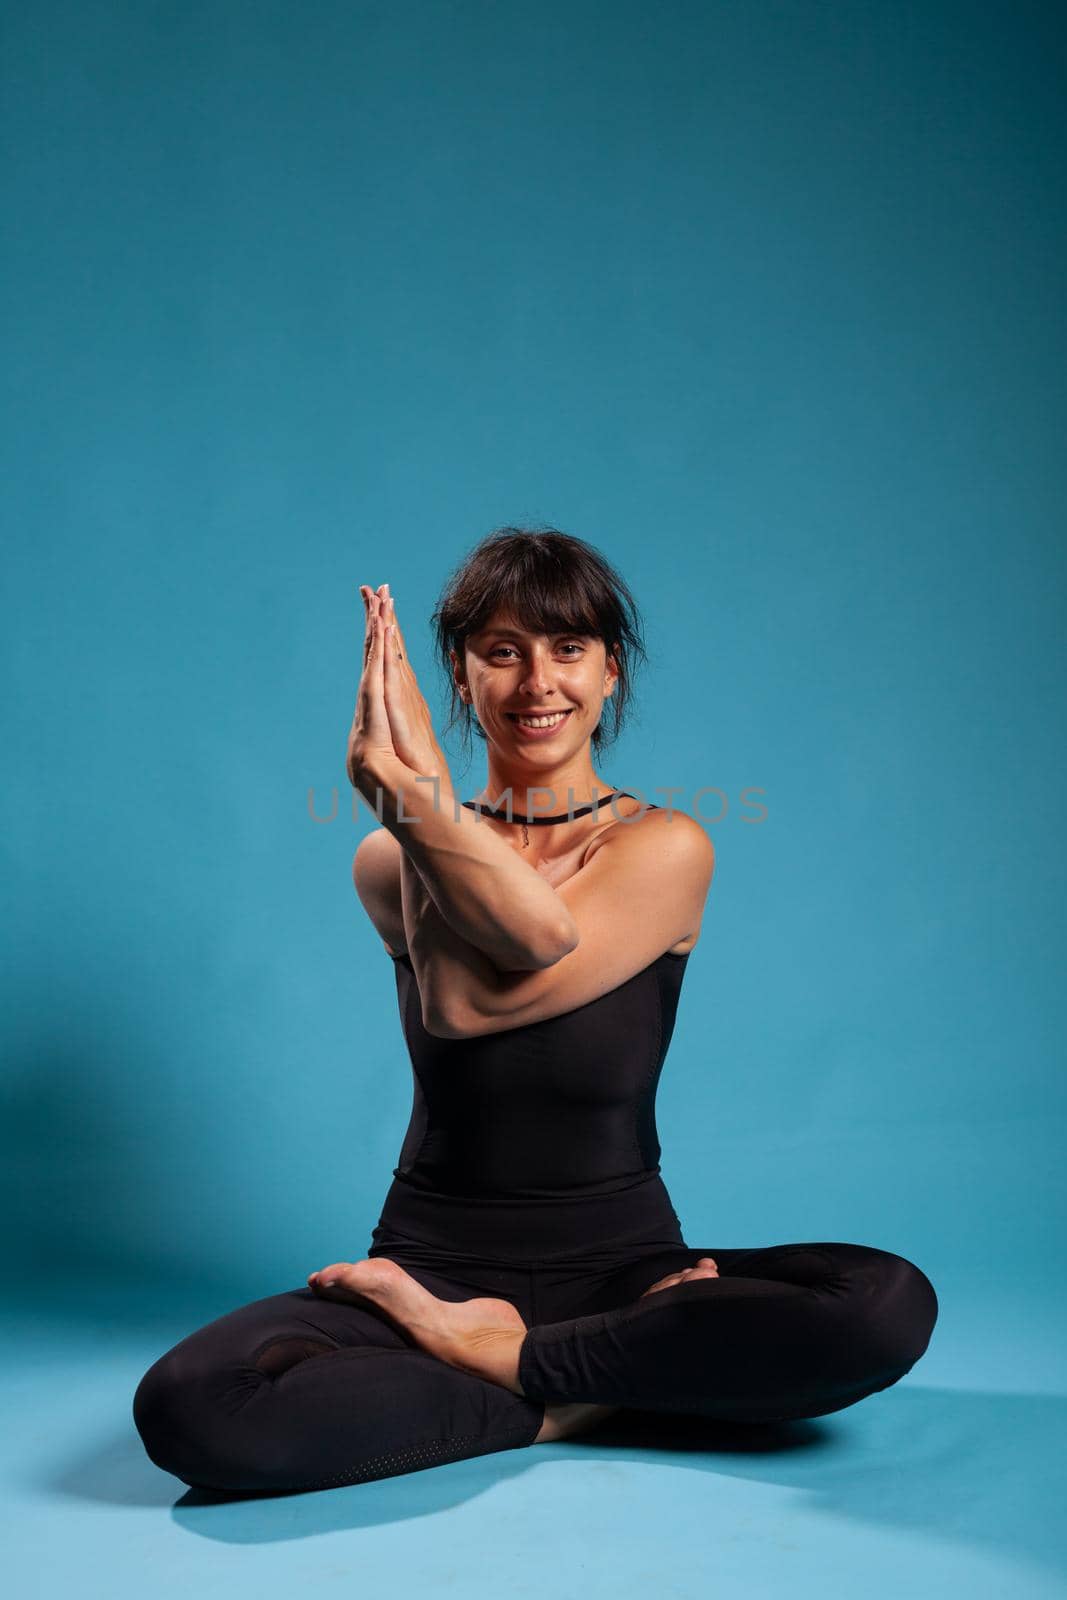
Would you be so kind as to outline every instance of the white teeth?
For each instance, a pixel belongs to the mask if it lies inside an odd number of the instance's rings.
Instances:
[[[535,717],[518,716],[514,719],[522,725],[533,728],[543,728],[555,725],[563,720],[567,713],[561,712],[551,716]]]

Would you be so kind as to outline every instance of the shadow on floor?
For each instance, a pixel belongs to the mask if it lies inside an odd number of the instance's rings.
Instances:
[[[49,1488],[85,1500],[172,1508],[173,1519],[192,1534],[235,1545],[284,1542],[334,1531],[375,1527],[435,1515],[473,1499],[505,1480],[557,1462],[582,1463],[609,1489],[610,1479],[634,1466],[656,1465],[808,1491],[812,1511],[887,1530],[949,1538],[1064,1572],[1067,1556],[1060,1514],[1065,1494],[1062,1440],[1067,1419],[1067,1398],[926,1388],[910,1383],[876,1394],[824,1418],[782,1423],[744,1425],[634,1411],[620,1411],[587,1434],[557,1443],[506,1451],[336,1489],[239,1497],[189,1489],[148,1462],[135,1435],[72,1468]]]

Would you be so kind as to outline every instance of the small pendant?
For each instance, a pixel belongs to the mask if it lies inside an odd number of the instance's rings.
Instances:
[[[523,848],[527,847],[529,843],[529,839],[528,828],[525,822],[522,824],[523,842]]]

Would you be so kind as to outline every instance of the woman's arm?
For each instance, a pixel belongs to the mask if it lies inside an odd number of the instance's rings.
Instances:
[[[484,953],[456,932],[443,917],[407,851],[400,849],[402,906],[407,948],[416,976],[421,1003],[423,1026],[435,1036],[448,1037],[456,998],[491,989],[503,976]]]
[[[447,926],[504,972],[539,970],[554,964],[573,948],[577,936],[571,916],[553,888],[473,811],[463,808],[454,794],[446,760],[433,729],[430,713],[409,662],[386,584],[375,592],[365,585],[361,589],[366,609],[364,662],[345,760],[349,778],[417,869],[427,893]],[[374,906],[380,868],[389,862],[377,843],[354,868],[357,890]],[[423,963],[429,960],[429,940],[423,931],[419,947]],[[425,973],[427,987],[437,992],[441,984]]]
[[[405,901],[404,917],[413,964],[422,990],[423,976],[418,964],[426,965],[445,927],[483,956],[490,972],[532,971],[551,966],[573,949],[578,935],[573,919],[558,892],[476,813],[463,807],[444,780],[425,781],[395,757],[375,754],[364,766],[360,789],[366,799],[370,787],[383,824],[397,840],[421,879],[428,905],[412,891],[410,909]],[[435,992],[446,979],[443,971],[438,975],[427,973],[427,989]],[[441,919],[435,923],[430,905]]]
[[[571,1011],[623,984],[680,941],[699,931],[714,870],[714,846],[701,825],[685,813],[659,810],[610,832],[589,863],[559,886],[580,935],[573,949],[555,964],[537,971],[502,972],[441,924],[435,907],[419,905],[418,874],[408,861],[404,867],[404,922],[414,940],[425,942],[421,968],[413,954],[428,1031],[445,1038],[462,1039],[523,1026]]]

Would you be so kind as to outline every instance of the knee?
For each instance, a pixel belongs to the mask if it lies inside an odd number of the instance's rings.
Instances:
[[[227,1487],[219,1482],[218,1467],[211,1444],[213,1433],[210,1406],[203,1377],[195,1375],[175,1352],[169,1352],[149,1368],[138,1384],[132,1402],[133,1419],[147,1454],[154,1464],[193,1487]]]
[[[166,1354],[151,1366],[141,1379],[135,1391],[132,1404],[133,1420],[148,1455],[155,1464],[165,1470],[172,1471],[179,1436],[185,1432],[186,1420],[183,1404],[183,1386],[172,1357]]]
[[[902,1377],[924,1354],[929,1344],[938,1315],[938,1300],[932,1284],[924,1272],[910,1260],[890,1252],[873,1251],[868,1265],[861,1274],[859,1301],[862,1322],[873,1354],[879,1365],[899,1372]]]

